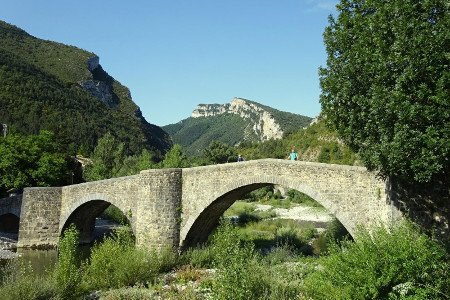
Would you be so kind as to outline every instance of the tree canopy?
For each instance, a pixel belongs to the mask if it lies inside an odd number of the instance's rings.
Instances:
[[[450,132],[450,7],[448,0],[395,0],[391,1],[341,0],[337,7],[339,13],[336,18],[329,17],[329,26],[325,29],[324,38],[327,54],[327,66],[320,69],[322,93],[321,97],[322,111],[329,123],[336,127],[341,138],[354,150],[359,152],[367,168],[379,170],[380,174],[387,176],[393,175],[413,179],[420,182],[426,182],[444,174],[449,174]]]
[[[70,176],[72,171],[68,157],[64,154],[53,133],[46,131],[41,131],[39,135],[22,136],[17,134],[11,134],[4,138],[0,138],[0,192],[4,192],[13,188],[19,189],[30,186],[55,186],[68,184]]]
[[[221,142],[216,140],[215,140],[210,143],[210,144],[208,148],[204,149],[203,154],[205,158],[213,164],[224,163],[231,161],[236,161],[237,157],[236,152],[235,154],[235,149],[227,144]]]

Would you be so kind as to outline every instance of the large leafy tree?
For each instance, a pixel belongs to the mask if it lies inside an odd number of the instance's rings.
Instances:
[[[383,176],[394,175],[422,182],[432,181],[434,177],[449,174],[450,140],[450,2],[446,0],[394,0],[390,1],[368,0],[341,0],[337,7],[339,13],[337,18],[330,17],[324,36],[328,58],[326,67],[320,69],[322,93],[321,98],[322,109],[328,121],[335,126],[344,141],[359,153],[368,168],[379,170]]]
[[[188,166],[188,162],[186,156],[182,153],[182,149],[181,145],[177,144],[175,144],[165,155],[164,159],[161,163],[161,167],[164,168],[181,168],[186,167]]]
[[[230,161],[236,161],[237,157],[236,152],[235,154],[235,149],[227,144],[224,143],[216,140],[215,140],[210,143],[210,144],[208,148],[204,149],[203,154],[206,159],[212,163],[217,164],[224,163]]]
[[[125,158],[125,144],[120,142],[109,132],[97,141],[98,143],[94,150],[92,157],[93,163],[87,166],[84,172],[84,176],[87,181],[92,181],[110,178],[115,177],[122,165],[123,161]]]
[[[14,134],[8,135],[6,138],[0,137],[0,192],[15,188],[19,189],[31,186],[54,186],[63,185],[69,183],[70,175],[72,171],[70,167],[70,162],[67,156],[63,152],[61,145],[57,143],[53,133],[46,131],[41,131],[39,135],[33,135],[25,136]]]

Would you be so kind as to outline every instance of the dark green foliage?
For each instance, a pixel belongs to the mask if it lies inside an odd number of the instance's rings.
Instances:
[[[155,153],[145,149],[139,154],[141,155],[136,155],[126,156],[121,163],[120,167],[115,175],[118,177],[123,176],[127,176],[137,174],[141,171],[144,170],[155,168],[155,160],[157,159],[157,155]]]
[[[16,134],[10,134],[6,138],[0,137],[0,194],[8,189],[15,188],[19,189],[30,186],[55,186],[67,184],[69,183],[71,171],[70,159],[64,154],[64,148],[56,142],[56,137],[50,132],[46,131],[42,131],[37,135],[32,135],[24,136]]]
[[[267,200],[273,197],[273,189],[274,189],[273,185],[268,185],[261,188],[255,190],[251,192],[244,196],[244,198],[248,201],[252,202],[256,201]]]
[[[85,170],[85,179],[88,181],[92,181],[110,178],[114,177],[116,173],[118,173],[125,156],[124,149],[124,144],[120,142],[116,139],[108,132],[106,135],[99,139],[98,144],[95,148],[92,156],[93,164],[87,166]]]
[[[168,125],[163,127],[171,136],[174,142],[181,145],[187,155],[194,156],[199,156],[203,154],[203,150],[207,148],[212,141],[216,140],[229,145],[235,145],[244,140],[245,134],[244,130],[248,124],[245,120],[236,115],[230,114],[217,115],[219,116],[209,117],[190,118],[180,121],[179,123]]]
[[[101,215],[101,218],[111,220],[119,224],[126,225],[130,225],[130,221],[129,220],[120,209],[113,205],[110,205],[105,209]]]
[[[320,262],[321,268],[305,279],[305,289],[313,299],[444,299],[449,298],[450,294],[449,258],[444,249],[407,223],[395,228],[390,232],[383,228],[379,228],[370,233],[361,231],[356,242],[343,242],[340,247],[336,246],[332,248],[328,257],[322,258]]]
[[[183,153],[182,154],[182,149],[180,145],[176,144],[166,153],[164,160],[161,163],[163,168],[179,168],[188,167],[188,164],[187,159]]]
[[[450,7],[447,0],[420,1],[414,0],[377,1],[343,0],[337,5],[339,14],[336,19],[330,17],[328,26],[325,31],[324,38],[328,56],[327,67],[320,70],[322,93],[321,97],[322,111],[329,123],[337,128],[340,136],[352,149],[359,152],[364,163],[370,169],[378,169],[382,175],[394,175],[422,182],[432,181],[434,177],[450,173],[450,165],[448,159],[450,155],[450,34]]]
[[[88,291],[115,287],[132,286],[138,284],[143,285],[153,282],[155,278],[159,273],[168,271],[175,265],[177,260],[176,255],[172,250],[164,250],[159,253],[142,249],[136,249],[134,245],[134,239],[130,227],[125,227],[115,231],[114,236],[108,237],[100,244],[94,245],[89,261],[84,265],[83,284],[83,288]]]
[[[323,207],[319,203],[312,198],[305,194],[293,189],[290,189],[287,193],[287,200],[294,203],[305,204],[312,207]]]
[[[234,148],[226,144],[219,141],[212,141],[208,147],[208,148],[204,149],[203,154],[204,157],[210,162],[214,164],[217,164],[229,162],[233,162],[237,160],[237,156]]]
[[[91,74],[87,68],[87,60],[95,55],[77,48],[35,38],[21,30],[4,22],[0,21],[0,90],[0,121],[19,133],[36,134],[43,129],[52,131],[63,144],[73,144],[75,149],[83,148],[86,152],[91,152],[99,138],[109,131],[125,144],[126,154],[139,154],[143,148],[165,152],[170,145],[169,136],[159,128],[148,123],[143,119],[137,106],[133,103],[128,89],[116,81],[99,67]],[[78,82],[92,79],[105,81],[110,86],[117,105],[113,108],[108,107],[81,87]]]
[[[155,159],[156,155],[152,152],[145,149],[138,155],[125,156],[125,144],[120,142],[114,136],[108,133],[106,135],[99,139],[97,146],[95,148],[91,157],[93,163],[87,165],[84,171],[84,179],[87,181],[92,181],[122,176],[127,176],[136,174],[143,170],[154,168],[156,164],[153,160]],[[175,150],[176,147],[173,147],[171,151],[165,154],[170,157]]]

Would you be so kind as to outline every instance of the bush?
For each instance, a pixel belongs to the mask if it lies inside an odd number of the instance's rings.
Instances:
[[[189,249],[183,253],[180,259],[182,264],[189,264],[195,267],[200,268],[212,268],[214,263],[214,252],[212,248],[208,245],[202,245],[201,247],[193,248]]]
[[[69,228],[65,230],[63,235],[59,242],[58,249],[59,247],[58,262],[54,274],[55,280],[59,295],[64,299],[71,299],[74,295],[78,295],[79,291],[79,285],[81,281],[81,273],[78,267],[79,259],[78,251],[79,239],[79,233],[73,224]]]
[[[120,209],[113,205],[111,205],[107,207],[101,215],[101,217],[106,219],[114,221],[120,224],[126,225],[130,225],[129,219],[126,217]]]
[[[218,273],[216,279],[213,284],[213,291],[214,299],[231,299],[235,300],[242,299],[256,299],[262,290],[261,282],[258,277],[259,272],[258,267],[258,263],[252,243],[246,243],[242,242],[235,228],[230,223],[222,223],[220,227],[213,236],[212,246],[215,256],[214,264],[218,269]]]
[[[383,228],[379,228],[371,233],[365,232],[359,233],[356,242],[343,241],[340,247],[336,245],[330,249],[330,256],[322,258],[320,262],[322,266],[318,271],[305,278],[305,287],[307,294],[316,299],[440,299],[450,295],[449,258],[444,249],[409,224],[403,224],[393,228],[391,232]]]
[[[335,218],[328,225],[326,230],[319,235],[313,242],[314,254],[319,255],[327,254],[330,245],[341,242],[344,240],[352,240],[352,238],[345,227]]]
[[[246,200],[253,202],[262,200],[263,199],[269,199],[273,197],[273,185],[269,185],[255,190],[251,192],[245,196]]]
[[[176,255],[171,251],[161,251],[161,253],[151,252],[135,248],[134,241],[130,228],[121,228],[116,230],[112,237],[108,237],[100,244],[94,246],[89,260],[85,267],[85,274],[83,279],[85,288],[89,290],[116,287],[132,286],[138,284],[146,284],[153,281],[159,272],[170,270],[176,261]]]

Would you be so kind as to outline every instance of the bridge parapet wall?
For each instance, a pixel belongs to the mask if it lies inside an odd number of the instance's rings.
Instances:
[[[18,243],[18,247],[45,247],[50,246],[52,247],[57,245],[59,236],[59,224],[61,201],[62,187],[42,188],[38,188],[37,187],[24,189],[20,219]]]

